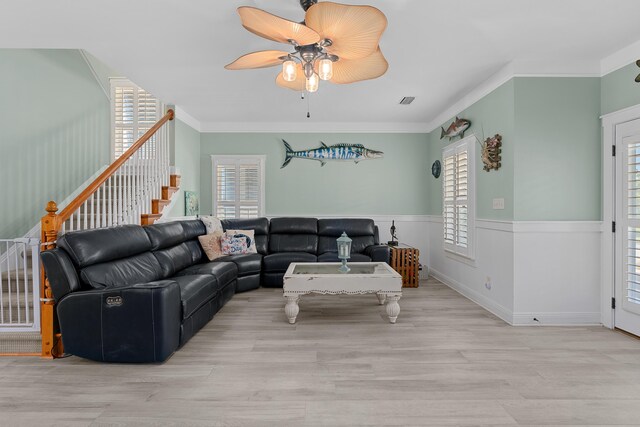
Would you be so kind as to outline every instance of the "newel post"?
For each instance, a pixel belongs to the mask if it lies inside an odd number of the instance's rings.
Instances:
[[[52,358],[63,353],[61,337],[57,330],[55,319],[55,306],[50,284],[43,268],[41,270],[41,324],[42,346],[42,357],[48,358]],[[60,227],[59,220],[57,213],[58,209],[57,205],[54,201],[50,201],[46,207],[47,215],[43,216],[41,220],[41,251],[56,248],[57,235]]]

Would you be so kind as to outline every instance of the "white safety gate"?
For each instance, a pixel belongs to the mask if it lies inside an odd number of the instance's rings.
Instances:
[[[19,238],[17,239],[0,239],[0,332],[15,332],[40,331],[40,306],[39,302],[40,284],[39,240],[31,238]]]

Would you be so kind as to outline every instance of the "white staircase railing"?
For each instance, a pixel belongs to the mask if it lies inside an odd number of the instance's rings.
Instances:
[[[40,304],[39,300],[40,284],[39,239],[33,239],[23,238],[21,239],[0,239],[0,332],[15,332],[40,331]]]
[[[71,231],[99,228],[125,224],[140,224],[142,214],[151,212],[152,199],[161,199],[161,187],[169,185],[170,168],[169,149],[169,139],[166,127],[162,127],[144,144],[134,151],[126,161],[119,167],[76,208],[61,225],[60,234]]]

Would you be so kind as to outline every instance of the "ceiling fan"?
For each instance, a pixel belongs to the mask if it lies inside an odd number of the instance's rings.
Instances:
[[[371,6],[357,6],[314,0],[300,0],[300,4],[306,13],[304,21],[299,23],[276,16],[257,8],[245,6],[238,8],[243,27],[254,34],[270,40],[292,45],[294,51],[266,50],[245,54],[226,66],[230,70],[251,69],[282,66],[282,70],[276,78],[276,85],[298,91],[317,92],[320,79],[339,84],[346,84],[380,77],[388,70],[388,64],[378,45],[381,36],[387,25],[387,19],[381,11]]]
[[[635,82],[640,83],[640,74],[637,74],[639,75],[635,78]],[[638,60],[637,62],[636,60],[636,64],[639,68],[640,66],[640,60]]]

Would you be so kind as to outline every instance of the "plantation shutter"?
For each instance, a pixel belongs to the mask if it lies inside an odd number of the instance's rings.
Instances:
[[[444,172],[443,177],[443,228],[445,249],[467,257],[473,254],[471,246],[471,226],[474,222],[471,215],[474,210],[472,203],[473,195],[471,190],[472,168],[471,156],[474,139],[470,137],[449,146],[443,151]]]
[[[214,215],[221,219],[230,218],[254,218],[260,216],[263,210],[264,188],[263,179],[263,160],[258,157],[250,157],[214,156]]]
[[[113,134],[113,154],[116,160],[159,120],[161,108],[157,98],[128,81],[120,79],[111,80],[112,88]],[[146,149],[140,154],[152,159],[155,155],[155,134],[146,145]]]

